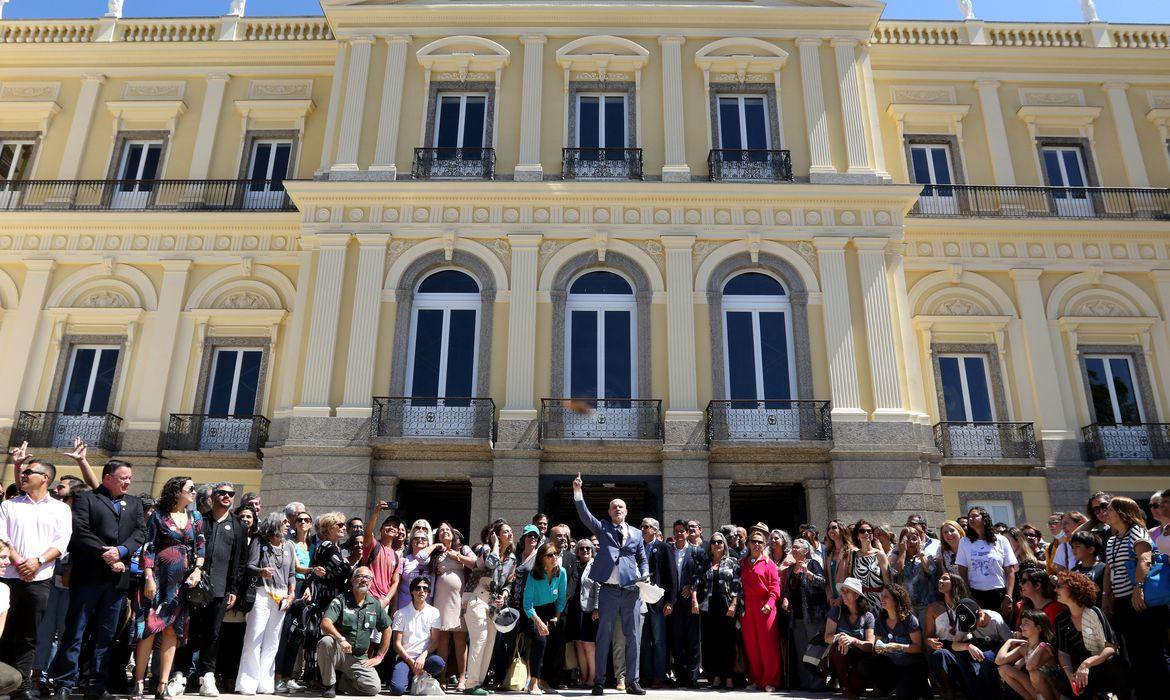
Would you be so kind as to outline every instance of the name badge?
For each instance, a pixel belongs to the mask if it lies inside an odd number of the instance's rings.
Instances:
[[[225,525],[225,530],[227,531],[231,531],[231,529],[232,529],[230,525]]]

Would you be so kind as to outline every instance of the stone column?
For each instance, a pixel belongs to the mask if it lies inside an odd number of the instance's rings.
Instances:
[[[186,376],[186,362],[179,366],[173,374],[171,370],[174,366],[179,323],[182,316],[189,270],[192,264],[192,260],[162,260],[164,270],[157,308],[145,326],[142,338],[142,351],[135,360],[132,370],[137,385],[146,386],[165,380],[170,376],[173,381]],[[159,432],[165,419],[163,413],[165,392],[145,390],[136,393],[137,400],[131,409],[125,424],[126,434],[121,448],[128,452],[152,452],[157,449]]]
[[[848,160],[848,175],[873,175],[875,172],[869,158],[866,123],[860,89],[860,82],[856,49],[858,42],[853,39],[834,39],[831,43],[835,51],[842,113],[846,140]]]
[[[829,142],[829,135],[822,83],[820,57],[821,38],[812,37],[799,37],[796,42],[799,47],[806,125],[809,140],[810,160],[810,178],[812,182],[822,181],[836,174],[836,170],[833,166]]]
[[[914,418],[924,422],[929,419],[925,403],[925,391],[919,349],[911,318],[912,311],[909,306],[904,268],[904,256],[906,244],[902,242],[892,242],[887,247],[887,263],[893,286],[893,294],[903,354],[903,366],[907,382],[907,389],[909,396],[908,406]]]
[[[384,265],[386,258],[386,245],[390,238],[389,234],[369,233],[356,235],[359,245],[359,252],[344,392],[342,406],[337,408],[336,415],[342,417],[369,417],[372,412],[373,377],[378,337]]]
[[[666,250],[667,321],[669,356],[669,407],[665,417],[668,423],[673,420],[693,422],[700,421],[702,417],[697,401],[697,378],[695,345],[693,275],[692,268],[692,249],[695,238],[690,235],[664,235],[661,240]]]
[[[376,148],[370,171],[381,171],[386,179],[393,180],[397,176],[396,155],[401,113],[404,80],[406,69],[407,46],[412,37],[408,35],[394,35],[387,38],[387,56]]]
[[[540,181],[543,177],[543,170],[540,158],[541,132],[541,119],[544,49],[547,39],[545,35],[522,35],[520,39],[524,46],[524,59],[519,160],[515,168],[514,177],[516,181]]]
[[[808,522],[817,526],[818,530],[834,516],[829,504],[828,479],[804,479],[803,485],[805,489],[806,507]],[[821,532],[822,539],[827,538],[827,533]]]
[[[507,445],[514,444],[528,434],[537,417],[534,399],[534,363],[536,328],[536,295],[538,258],[541,234],[510,234],[508,238],[512,255],[511,290],[508,319],[508,351],[505,405],[500,415],[500,442]]]
[[[85,150],[86,144],[101,86],[106,81],[106,76],[98,74],[87,74],[82,76],[82,83],[74,114],[66,140],[58,174],[59,180],[73,180],[78,179],[81,159]]]
[[[477,533],[486,525],[492,521],[491,506],[491,490],[493,479],[489,476],[470,476],[472,491],[471,496],[470,529],[471,533]]]
[[[998,92],[1001,82],[993,80],[976,80],[975,85],[979,93],[983,119],[987,134],[995,184],[1002,186],[1014,186],[1016,182],[1003,116],[1002,108]]]
[[[1068,395],[1068,378],[1062,378],[1058,372],[1058,358],[1045,308],[1044,297],[1039,281],[1042,271],[1038,269],[1012,269],[1011,274],[1016,286],[1018,304],[1024,332],[1033,385],[1034,400],[1041,425],[1038,431],[1044,446],[1046,460],[1050,463],[1080,462],[1079,440],[1075,430],[1075,416],[1066,409],[1074,398]],[[1021,386],[1022,391],[1029,389]]]
[[[682,35],[665,35],[658,38],[662,49],[664,134],[665,140],[665,162],[662,172],[662,181],[673,182],[686,182],[690,180],[690,169],[687,163],[685,153],[685,137],[683,120],[682,73],[681,47],[685,40]]]
[[[17,307],[5,312],[0,332],[0,357],[5,358],[0,364],[0,385],[8,389],[0,393],[0,429],[9,430],[15,421],[16,412],[22,408],[32,409],[39,408],[34,406],[20,407],[18,403],[23,382],[37,382],[41,377],[25,374],[35,335],[37,331],[50,277],[56,263],[47,259],[24,260],[26,272]]]
[[[511,522],[528,523],[539,502],[540,461],[537,453],[533,456],[512,456],[515,451],[495,450],[493,462],[493,485],[490,491],[490,514],[492,518],[501,517]]]
[[[865,44],[860,47],[860,55],[861,77],[864,90],[863,92],[867,106],[867,114],[869,122],[870,140],[873,150],[873,163],[879,177],[886,180],[890,179],[886,166],[884,148],[884,140],[881,125],[881,118],[878,110],[876,92],[869,45]]]
[[[818,237],[813,239],[817,248],[823,296],[824,319],[829,363],[833,420],[864,421],[868,416],[861,407],[857,373],[855,361],[856,355],[853,335],[850,300],[844,251],[848,238]]]
[[[319,172],[328,171],[333,163],[334,143],[337,136],[335,130],[337,117],[342,99],[342,91],[346,61],[346,43],[338,42],[331,82],[329,101],[327,111]]]
[[[335,171],[355,171],[359,169],[357,162],[361,133],[372,45],[375,39],[372,35],[358,35],[350,38],[349,42],[351,47],[347,77],[345,99],[341,122],[336,162],[331,168]]]
[[[708,462],[704,453],[671,451],[664,451],[662,461],[663,513],[663,522],[670,523],[677,519],[698,518],[706,527],[712,524],[712,515],[711,511],[712,499],[710,487]]]
[[[1126,169],[1130,187],[1139,188],[1149,188],[1149,178],[1144,160],[1127,94],[1129,84],[1122,82],[1110,82],[1103,85],[1108,97],[1116,126],[1121,150],[1122,161]]]
[[[888,238],[856,238],[854,241],[858,251],[866,324],[866,333],[872,384],[874,391],[874,420],[904,420],[909,417],[903,406],[899,382],[900,372],[896,344],[894,338],[894,317],[891,307],[885,252]]]
[[[719,479],[713,478],[708,480],[710,493],[711,515],[712,520],[710,530],[714,530],[722,525],[731,523],[730,494],[731,479]],[[669,523],[664,520],[663,524],[664,530],[670,527]]]
[[[298,269],[294,298],[290,312],[289,324],[281,345],[281,369],[277,383],[276,415],[280,416],[290,411],[293,406],[297,387],[295,379],[298,371],[301,347],[300,339],[304,337],[304,330],[308,321],[308,310],[311,288],[314,237],[301,238],[302,249],[298,254]]]
[[[226,73],[218,72],[207,74],[207,85],[200,117],[188,178],[192,180],[203,180],[207,179],[224,97],[226,86],[231,77]]]
[[[318,235],[319,248],[311,318],[300,402],[294,409],[294,415],[302,416],[325,417],[330,416],[330,390],[347,244],[351,235],[347,233],[331,233]]]

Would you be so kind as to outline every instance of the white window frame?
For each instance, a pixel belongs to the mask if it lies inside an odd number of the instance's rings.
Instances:
[[[435,116],[432,143],[433,148],[464,148],[465,138],[465,123],[467,99],[471,97],[484,97],[484,109],[483,132],[481,136],[482,149],[492,148],[487,141],[487,127],[492,115],[488,111],[489,95],[485,92],[453,92],[444,91],[436,93]],[[457,146],[440,146],[438,142],[441,131],[442,107],[444,99],[454,98],[459,97],[459,121],[457,133]]]
[[[729,295],[724,293],[722,297],[724,362],[725,389],[727,398],[731,400],[731,378],[728,312],[750,312],[752,317],[755,369],[756,394],[755,401],[765,401],[760,324],[760,313],[783,313],[784,317],[788,360],[789,400],[795,400],[798,388],[797,383],[793,337],[791,301],[789,295]],[[738,276],[743,272],[728,278],[724,283],[723,288]],[[783,283],[776,279],[783,289]]]
[[[1106,387],[1108,391],[1116,422],[1111,425],[1123,426],[1120,408],[1113,380],[1113,372],[1110,362],[1116,359],[1124,360],[1127,364],[1135,393],[1134,397],[1138,410],[1140,421],[1143,425],[1147,421],[1143,404],[1142,389],[1132,356],[1124,354],[1101,354],[1095,353],[1085,355],[1082,361],[1086,362],[1091,359],[1099,359],[1103,361],[1104,370],[1106,374]],[[1094,408],[1094,422],[1100,425],[1100,417],[1095,415],[1096,412]],[[1086,365],[1086,378],[1087,376],[1087,363]]]
[[[20,161],[19,155],[23,150],[27,149],[31,151],[30,156],[27,162],[27,168],[31,170],[34,163],[36,142],[34,140],[20,139],[14,139],[10,140],[0,140],[0,148],[7,146],[14,146],[13,158],[8,173],[4,173],[3,187],[27,178],[22,176],[18,179],[14,178],[14,175],[17,165]]]
[[[991,382],[990,364],[986,355],[975,353],[940,353],[937,358],[940,362],[945,358],[952,358],[957,360],[964,410],[967,418],[963,420],[954,420],[950,415],[946,416],[947,422],[954,422],[977,423],[982,421],[975,421],[970,418],[972,411],[970,386],[968,380],[965,359],[978,359],[983,363],[984,375],[987,380],[986,388],[988,401],[992,416],[990,422],[997,422],[998,420],[994,391]],[[945,390],[944,388],[943,407],[945,411]]]
[[[157,139],[132,139],[124,142],[116,174],[120,180],[142,180],[142,174],[147,160],[146,155],[151,146],[159,146],[159,155],[158,168],[160,172],[163,167],[163,150],[165,141]],[[142,154],[139,160],[135,176],[128,178],[122,177],[126,167],[130,149],[137,145],[143,147]],[[157,173],[154,179],[159,179]],[[137,183],[134,191],[137,191]]]
[[[764,120],[765,150],[772,150],[771,133],[772,116],[768,107],[768,101],[765,95],[719,94],[716,97],[716,113],[719,127],[717,131],[719,137],[721,150],[728,148],[722,142],[722,123],[723,119],[721,105],[723,99],[736,99],[738,106],[740,141],[742,150],[749,150],[747,134],[745,100],[758,100],[762,103],[764,114]]]
[[[952,155],[950,147],[946,144],[926,143],[918,143],[911,141],[909,145],[911,157],[910,168],[912,177],[914,173],[913,153],[915,149],[924,149],[927,153],[927,166],[930,179],[929,183],[914,183],[937,188],[942,187],[951,187],[955,185],[955,173]],[[942,183],[938,182],[933,154],[936,149],[944,152],[949,179],[949,183]],[[937,193],[931,196],[938,197]]]
[[[1003,499],[981,499],[968,501],[966,512],[974,508],[982,508],[990,515],[993,523],[998,522],[1002,522],[1012,527],[1017,526],[1016,517],[1015,505],[1011,500]],[[1004,513],[1005,517],[1001,520],[996,517],[996,512]]]
[[[581,106],[582,98],[599,98],[598,135],[598,149],[613,148],[618,148],[618,146],[609,146],[605,143],[606,127],[605,102],[610,99],[620,99],[622,104],[622,128],[624,144],[620,148],[630,148],[629,119],[629,106],[628,95],[624,93],[592,92],[585,92],[576,94],[575,144],[577,148],[581,148]]]
[[[211,366],[207,379],[208,383],[204,405],[204,413],[210,415],[210,406],[212,399],[213,389],[212,385],[220,359],[224,353],[237,353],[232,381],[232,386],[229,400],[227,416],[235,416],[242,365],[243,353],[249,351],[257,351],[261,353],[261,365],[263,365],[264,347],[236,347],[215,347]],[[259,379],[258,377],[257,394],[253,402],[261,401]],[[256,410],[255,402],[248,415],[254,415]]]
[[[597,344],[595,362],[597,394],[603,394],[605,383],[605,335],[604,312],[609,311],[628,311],[630,321],[630,397],[613,397],[638,399],[637,326],[637,303],[635,294],[574,294],[570,292],[567,296],[565,314],[564,393],[569,397],[572,392],[571,378],[573,341],[572,336],[572,315],[574,311],[597,312]],[[590,273],[604,271],[617,275],[626,281],[633,291],[637,287],[624,275],[612,269],[590,269],[574,277],[567,286],[569,290],[577,280]],[[607,399],[603,396],[570,398]]]
[[[1090,180],[1083,150],[1080,146],[1058,145],[1041,145],[1041,152],[1051,151],[1061,153],[1070,151],[1075,153],[1083,185],[1077,186],[1071,185],[1068,178],[1068,172],[1066,162],[1063,156],[1058,158],[1058,164],[1063,184],[1053,184],[1053,186],[1069,189],[1078,189],[1090,187]],[[1051,179],[1051,174],[1047,173],[1047,166],[1044,165],[1046,175]]]
[[[421,398],[474,398],[478,389],[479,338],[482,319],[482,299],[480,293],[421,293],[417,290],[427,278],[444,270],[454,270],[467,275],[476,281],[477,286],[481,284],[475,277],[465,270],[458,268],[442,268],[431,271],[416,286],[412,302],[411,319],[404,393],[408,397],[413,396],[413,378],[417,336],[417,323],[420,310],[443,310],[437,396]],[[449,337],[451,314],[453,310],[475,310],[474,340],[471,389],[470,397],[445,397],[448,363]]]
[[[76,362],[78,352],[82,350],[96,350],[86,387],[82,413],[89,413],[93,397],[93,392],[103,352],[114,352],[119,353],[115,365],[115,381],[117,377],[117,364],[121,359],[121,347],[114,345],[92,344],[80,344],[72,346],[64,380],[61,390],[58,403],[58,410],[63,412],[70,392],[74,366]],[[111,386],[109,404],[105,411],[110,413],[116,393],[116,380]]]
[[[256,161],[258,150],[261,145],[266,145],[271,146],[268,162],[264,177],[262,179],[266,181],[271,181],[275,159],[276,148],[281,145],[287,145],[289,148],[290,158],[288,162],[288,170],[291,171],[293,164],[291,158],[294,144],[292,139],[282,138],[284,139],[257,139],[253,141],[252,148],[246,171],[246,178],[251,180],[251,174]],[[288,172],[286,171],[284,178],[288,178]],[[268,184],[265,185],[267,190]]]

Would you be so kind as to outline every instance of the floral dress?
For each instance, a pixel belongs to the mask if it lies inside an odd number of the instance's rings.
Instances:
[[[185,527],[178,528],[171,514],[156,510],[147,522],[148,536],[142,552],[141,567],[152,569],[157,586],[156,595],[149,600],[140,588],[133,598],[134,627],[132,633],[135,642],[160,632],[168,627],[172,627],[181,646],[187,641],[190,625],[188,605],[183,594],[184,583],[195,560],[205,556],[205,540],[201,515],[195,511],[189,511]]]

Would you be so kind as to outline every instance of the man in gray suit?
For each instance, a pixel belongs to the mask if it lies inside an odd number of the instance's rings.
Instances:
[[[642,538],[638,529],[626,523],[627,508],[625,502],[615,498],[608,506],[609,521],[599,521],[590,513],[584,501],[581,476],[579,472],[573,483],[574,501],[580,519],[598,539],[599,546],[591,568],[590,579],[602,585],[599,600],[599,626],[596,643],[596,682],[592,691],[592,695],[603,695],[613,627],[620,616],[626,649],[626,692],[635,695],[646,694],[639,684],[639,632],[638,628],[640,599],[637,583],[649,577],[649,569]]]

